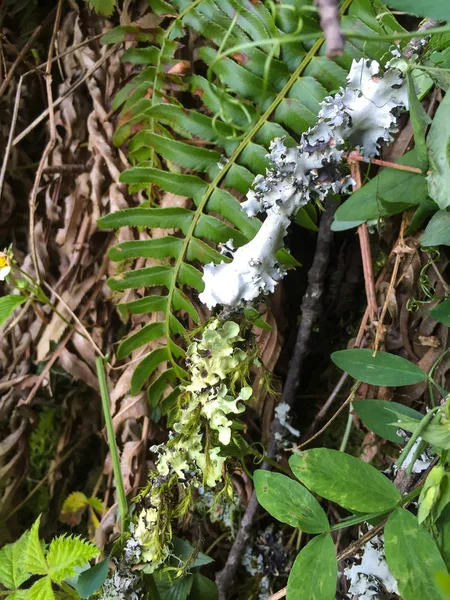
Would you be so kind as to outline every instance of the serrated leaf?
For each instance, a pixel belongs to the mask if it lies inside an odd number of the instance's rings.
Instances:
[[[74,567],[81,566],[99,554],[99,550],[94,545],[78,536],[69,536],[63,535],[55,537],[50,544],[47,554],[47,561],[49,569],[49,577],[55,582],[60,583],[65,579],[76,574]]]
[[[258,501],[266,511],[278,520],[300,529],[307,533],[320,533],[329,530],[330,526],[325,512],[311,493],[303,486],[285,475],[264,470],[257,470],[254,474],[254,484]]]
[[[168,266],[153,266],[128,272],[115,278],[108,279],[107,283],[114,291],[122,291],[127,289],[131,289],[145,287],[164,286],[168,288],[170,287],[173,270],[173,268]]]
[[[429,195],[438,205],[440,209],[444,209],[450,206],[450,148],[449,144],[450,136],[450,123],[448,117],[450,109],[450,94],[446,93],[434,116],[427,138],[427,144],[429,152],[430,166],[432,173],[427,177]]]
[[[446,210],[440,210],[433,215],[425,229],[421,242],[422,247],[436,246],[443,245],[450,246],[450,213]]]
[[[430,316],[435,320],[442,323],[448,327],[450,327],[450,298],[447,298],[439,304],[429,311]]]
[[[88,505],[88,499],[84,493],[77,491],[75,491],[67,497],[63,504],[59,518],[63,522],[72,525],[77,525],[81,522],[82,514]]]
[[[330,534],[323,534],[312,539],[299,553],[293,565],[288,579],[286,600],[334,600],[336,592],[337,578],[338,572],[336,554],[333,541]]]
[[[25,532],[16,542],[6,545],[0,549],[0,583],[8,589],[16,589],[30,578],[31,574],[27,570],[23,568],[23,557],[28,544],[28,532]]]
[[[407,73],[408,98],[410,118],[414,133],[414,143],[417,159],[423,171],[428,167],[428,155],[425,137],[426,126],[433,122],[423,107],[416,94],[413,78],[409,70]]]
[[[107,229],[114,229],[122,227],[138,227],[151,228],[174,229],[180,229],[185,235],[191,224],[193,217],[193,211],[180,207],[172,207],[168,208],[134,208],[117,211],[99,219],[97,223],[100,228]]]
[[[339,451],[323,448],[317,448],[302,452],[293,456],[289,460],[290,467],[297,478],[312,491],[327,499],[337,503],[343,507],[353,511],[373,513],[386,511],[394,507],[401,498],[399,491],[389,479],[372,466],[355,457]]]
[[[22,564],[22,568],[32,574],[47,574],[48,570],[47,562],[46,562],[39,537],[40,516],[32,526],[29,533],[26,547],[24,550],[24,555]]]
[[[27,600],[55,600],[55,596],[52,587],[51,581],[49,577],[43,577],[36,582],[29,590],[27,596],[26,595]]]
[[[75,586],[75,588],[81,598],[86,599],[91,598],[101,587],[105,581],[108,574],[109,563],[110,557],[108,557],[81,573],[77,579]]]
[[[386,523],[384,536],[385,542],[385,552],[388,565],[391,572],[396,579],[401,596],[405,600],[416,600],[424,598],[437,599],[441,597],[435,578],[438,572],[447,573],[445,564],[433,539],[428,531],[418,523],[417,518],[405,509],[399,508],[393,512]]]
[[[368,428],[381,437],[393,442],[402,443],[406,440],[397,433],[399,428],[394,422],[392,410],[409,417],[421,420],[424,415],[407,406],[394,402],[378,400],[372,400],[361,400],[355,401],[352,405],[354,410]]]
[[[111,16],[116,6],[116,0],[86,0],[91,9],[95,11],[96,13],[101,15],[107,17]]]
[[[162,347],[154,350],[138,364],[133,374],[131,382],[131,395],[137,395],[140,391],[150,376],[160,363],[170,360],[170,355],[167,347]]]
[[[108,251],[108,255],[111,260],[117,262],[129,259],[142,257],[149,258],[156,258],[160,259],[169,257],[174,258],[178,258],[183,247],[183,240],[172,236],[165,236],[165,237],[142,240],[138,240],[126,241],[113,247]]]
[[[117,357],[121,359],[131,354],[135,350],[165,335],[165,322],[161,321],[153,322],[143,327],[138,331],[121,342],[117,351]]]
[[[391,387],[410,385],[418,383],[427,379],[427,374],[419,367],[402,357],[385,352],[378,351],[373,357],[373,350],[367,349],[351,349],[334,352],[331,356],[332,361],[340,368],[350,374],[353,378],[372,385]]]
[[[23,296],[17,295],[8,295],[0,297],[0,325],[2,325],[12,314],[17,307],[26,302],[27,299]]]

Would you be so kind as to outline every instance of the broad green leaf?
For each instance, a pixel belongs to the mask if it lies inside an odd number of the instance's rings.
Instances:
[[[307,533],[321,533],[328,530],[330,526],[325,512],[311,493],[303,486],[285,475],[264,470],[257,470],[254,474],[254,484],[258,501],[266,511],[278,520],[300,529]]]
[[[114,229],[122,227],[138,227],[151,228],[174,229],[180,229],[185,235],[188,231],[193,218],[194,213],[190,210],[180,207],[171,207],[169,208],[134,208],[117,211],[98,219],[97,223],[100,228],[105,229]]]
[[[441,515],[435,525],[436,530],[436,534],[435,538],[441,553],[441,555],[448,569],[450,568],[450,504],[448,504],[443,510]]]
[[[313,538],[300,552],[295,560],[288,579],[286,600],[334,600],[336,592],[337,578],[338,572],[336,554],[332,537],[327,533]]]
[[[407,406],[394,402],[367,399],[355,401],[352,405],[354,410],[358,415],[366,426],[379,436],[393,442],[402,443],[406,440],[404,437],[398,435],[398,426],[395,422],[395,418],[391,411],[394,410],[399,413],[420,420],[424,417],[422,414]]]
[[[423,107],[417,96],[411,72],[409,71],[407,75],[408,97],[410,118],[414,133],[414,144],[418,162],[420,163],[422,169],[425,170],[428,166],[428,156],[425,135],[426,127],[431,123],[431,119]]]
[[[420,244],[424,247],[444,245],[450,246],[450,213],[446,210],[441,210],[433,215],[425,229],[425,231]],[[449,196],[449,203],[450,201],[450,194]]]
[[[448,117],[450,109],[450,94],[446,93],[434,116],[427,138],[427,142],[429,153],[430,165],[432,173],[428,177],[428,188],[430,197],[438,204],[442,210],[450,206],[450,148],[449,144],[450,138],[450,120]],[[450,4],[447,3],[449,7],[450,13]]]
[[[427,198],[420,202],[407,229],[405,233],[405,238],[411,235],[421,228],[424,222],[433,214],[438,210],[438,206],[431,198],[427,197]]]
[[[181,577],[175,578],[169,574],[165,573],[164,574],[156,572],[153,576],[160,598],[167,600],[187,600],[193,584],[194,575],[182,575]]]
[[[205,577],[198,572],[195,572],[194,578],[190,594],[189,595],[189,600],[217,600],[218,596],[217,587],[214,581]]]
[[[298,210],[295,216],[295,221],[301,226],[309,230],[317,232],[319,231],[317,224],[317,216],[314,209],[311,205],[307,205]]]
[[[109,278],[107,282],[111,289],[118,291],[143,287],[164,286],[168,288],[170,286],[173,268],[168,266],[153,266],[124,273],[114,278]]]
[[[52,580],[61,583],[64,579],[74,576],[76,572],[74,567],[81,566],[99,554],[99,550],[96,546],[78,536],[70,536],[62,535],[54,538],[51,542],[46,556],[49,569],[48,572]]]
[[[153,322],[143,327],[138,331],[121,342],[117,351],[117,357],[121,359],[129,355],[138,348],[155,340],[164,336],[166,331],[165,326],[165,322],[161,321]]]
[[[32,526],[28,535],[26,547],[24,551],[23,559],[21,567],[32,574],[47,574],[48,568],[46,560],[44,556],[39,536],[40,517],[39,517]]]
[[[18,295],[8,295],[0,297],[0,325],[2,325],[12,314],[15,309],[22,304],[26,302],[26,297]]]
[[[384,352],[378,351],[374,357],[371,349],[351,349],[334,352],[331,356],[332,361],[340,368],[348,373],[353,378],[372,385],[392,387],[410,385],[423,381],[427,378],[427,374],[416,365],[405,359],[399,356]]]
[[[107,17],[111,16],[116,6],[116,0],[87,0],[88,4],[92,10],[101,15]]]
[[[313,492],[350,510],[373,513],[386,511],[394,507],[399,501],[401,497],[399,492],[392,482],[374,467],[353,456],[334,450],[321,448],[304,451],[291,457],[289,463],[296,477]]]
[[[387,0],[386,3],[390,8],[423,17],[429,17],[438,20],[450,21],[450,5],[448,1],[449,0]]]
[[[172,236],[165,236],[165,237],[142,240],[125,241],[113,247],[108,251],[108,255],[111,260],[116,262],[138,257],[153,258],[178,258],[183,246],[183,240]]]
[[[426,529],[418,523],[417,518],[407,510],[399,508],[392,513],[385,526],[385,549],[386,559],[390,570],[397,581],[398,587],[403,600],[440,599],[440,592],[435,579],[437,573],[447,572],[444,562],[432,537]]]
[[[16,542],[6,545],[0,549],[0,583],[5,587],[9,589],[16,589],[31,577],[30,573],[22,567],[23,557],[28,544],[28,532],[25,532]]]
[[[388,213],[380,204],[380,197],[386,203],[391,203],[394,211],[396,204],[399,208],[398,212],[402,212],[405,205],[417,205],[428,196],[428,189],[426,177],[421,174],[397,170],[393,168],[385,168],[376,176],[358,190],[352,193],[348,199],[337,209],[335,216],[336,221],[352,221],[376,219]],[[417,167],[421,167],[414,150],[400,158],[396,163]]]
[[[43,577],[37,581],[33,585],[29,590],[27,596],[26,595],[27,600],[55,600],[55,596],[52,587],[51,581],[49,577]]]
[[[77,579],[75,586],[75,588],[81,598],[88,599],[99,590],[105,581],[108,573],[110,557],[108,557],[81,573]]]
[[[189,563],[189,568],[191,569],[213,563],[215,561],[205,554],[199,551],[187,540],[175,536],[172,538],[173,546],[173,556],[171,559],[171,564],[178,566],[180,562],[184,564]]]
[[[167,296],[158,296],[148,296],[128,303],[118,304],[117,308],[120,312],[123,318],[127,318],[131,314],[144,314],[152,312],[165,312],[167,305]]]
[[[442,323],[448,327],[450,327],[450,298],[447,298],[435,307],[429,311],[430,316],[435,320]]]
[[[167,347],[162,347],[154,350],[138,364],[133,374],[131,382],[131,395],[137,395],[144,385],[147,380],[159,364],[170,359],[169,351]]]

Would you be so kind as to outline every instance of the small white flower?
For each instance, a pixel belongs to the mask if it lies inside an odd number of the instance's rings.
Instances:
[[[10,256],[6,253],[0,252],[0,281],[5,281],[6,277],[10,274],[12,268]]]

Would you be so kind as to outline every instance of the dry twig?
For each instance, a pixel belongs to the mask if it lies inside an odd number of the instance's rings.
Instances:
[[[316,5],[318,9],[320,17],[320,24],[326,38],[326,48],[328,57],[335,57],[339,56],[343,53],[344,49],[345,40],[340,28],[339,19],[339,10],[337,0],[316,0]]]

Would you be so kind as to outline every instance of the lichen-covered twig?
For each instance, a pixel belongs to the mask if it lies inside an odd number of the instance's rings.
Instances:
[[[320,17],[320,24],[326,39],[326,49],[328,57],[335,57],[339,56],[343,53],[345,40],[340,29],[338,4],[337,0],[316,0],[316,5],[318,9]]]
[[[308,347],[314,323],[320,313],[320,300],[322,296],[325,272],[328,264],[333,234],[330,227],[336,208],[330,203],[321,220],[314,259],[308,274],[308,286],[302,301],[301,309],[302,319],[298,332],[296,343],[281,401],[292,407],[295,399],[295,392],[299,384],[302,366]],[[258,505],[255,491],[252,496],[244,514],[240,526],[224,567],[216,576],[219,600],[226,600],[236,575],[245,548],[249,540]],[[283,428],[279,421],[276,417],[271,424],[270,441],[265,454],[270,458],[274,458],[278,449],[276,434],[281,433]],[[263,463],[262,468],[269,469],[269,464]]]

